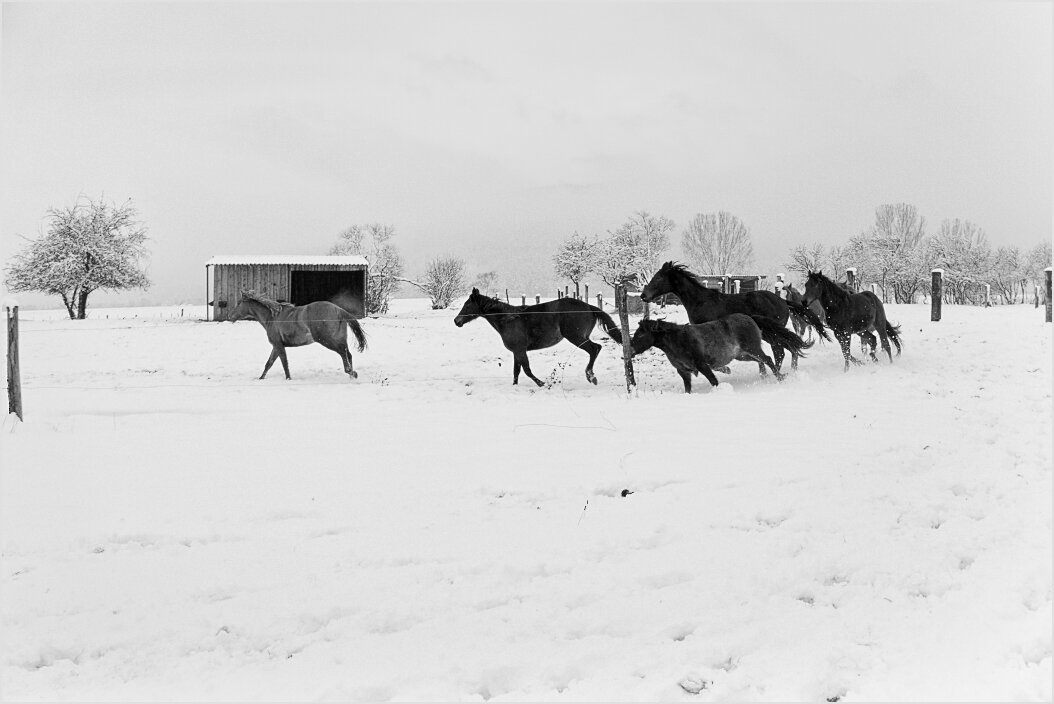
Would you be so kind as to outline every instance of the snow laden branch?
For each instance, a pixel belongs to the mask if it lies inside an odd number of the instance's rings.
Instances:
[[[464,276],[465,261],[455,257],[437,257],[430,262],[421,281],[416,281],[409,279],[398,279],[402,281],[416,287],[425,293],[430,297],[432,310],[444,309],[451,304],[455,298],[466,291]]]
[[[403,273],[403,263],[397,248],[391,241],[395,235],[395,226],[376,223],[364,225],[353,225],[341,233],[336,244],[329,251],[329,255],[358,255],[365,256],[369,262],[366,309],[367,316],[387,313],[391,297],[397,289]]]
[[[43,236],[35,240],[28,240],[26,248],[14,256],[5,269],[5,284],[11,292],[34,291],[60,296],[71,319],[85,319],[89,294],[97,290],[115,291],[150,287],[150,281],[142,269],[148,256],[145,246],[147,228],[137,220],[138,214],[130,200],[121,206],[81,199],[73,207],[48,209],[46,216],[46,230]]]

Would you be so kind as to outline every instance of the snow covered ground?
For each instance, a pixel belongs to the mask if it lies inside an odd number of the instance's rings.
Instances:
[[[91,321],[73,322],[43,311],[25,311],[21,329],[25,424],[7,415],[0,437],[2,697],[11,700],[410,700],[1050,700],[1051,692],[1051,327],[1033,307],[944,308],[944,321],[930,324],[928,306],[888,306],[890,319],[903,325],[904,356],[844,372],[836,345],[818,346],[784,384],[757,375],[756,365],[737,362],[714,391],[699,377],[691,397],[658,351],[637,358],[638,389],[626,395],[616,345],[605,339],[594,388],[584,378],[585,355],[566,342],[530,357],[546,388],[511,384],[511,356],[483,320],[457,330],[453,310],[431,311],[422,300],[399,300],[391,316],[363,321],[371,347],[354,358],[360,379],[348,381],[335,354],[318,346],[290,350],[291,382],[276,364],[267,380],[257,380],[270,349],[257,323],[200,323],[203,308],[93,311]]]

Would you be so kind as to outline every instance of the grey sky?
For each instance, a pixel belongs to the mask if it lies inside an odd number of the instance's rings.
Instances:
[[[904,201],[917,205],[933,231],[943,218],[964,217],[982,225],[993,243],[1029,246],[1051,237],[1054,96],[1050,3],[675,3],[278,3],[88,3],[4,3],[0,84],[0,256],[6,259],[40,229],[47,207],[72,204],[79,195],[135,202],[151,232],[153,292],[123,299],[168,302],[202,298],[205,260],[217,253],[324,253],[346,225],[376,221],[392,223],[412,276],[435,254],[462,255],[473,272],[497,268],[501,284],[530,293],[550,285],[552,248],[573,231],[604,234],[641,208],[678,222],[672,257],[679,257],[680,228],[697,212],[729,209],[750,226],[761,271],[775,271],[796,242],[838,243],[868,226],[881,203]]]

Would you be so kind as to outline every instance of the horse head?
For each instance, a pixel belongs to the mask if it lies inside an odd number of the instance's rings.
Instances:
[[[641,291],[640,296],[642,301],[650,303],[653,302],[663,295],[672,292],[673,288],[670,278],[674,273],[678,265],[671,261],[666,261],[659,269]]]
[[[454,324],[459,328],[478,317],[483,313],[483,308],[486,297],[479,292],[477,288],[473,288],[470,294],[459,312],[454,319]]]
[[[232,322],[244,319],[256,320],[263,322],[278,315],[282,306],[277,302],[257,294],[251,290],[243,290],[238,304],[228,313],[227,320]]]

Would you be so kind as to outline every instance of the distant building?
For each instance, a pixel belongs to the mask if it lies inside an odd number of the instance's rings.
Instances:
[[[250,290],[278,301],[301,305],[316,301],[350,297],[362,303],[362,310],[350,311],[358,317],[364,317],[369,261],[363,256],[249,255],[218,255],[206,262],[207,282],[206,298],[215,321],[227,320],[227,310],[238,304],[241,290]]]

